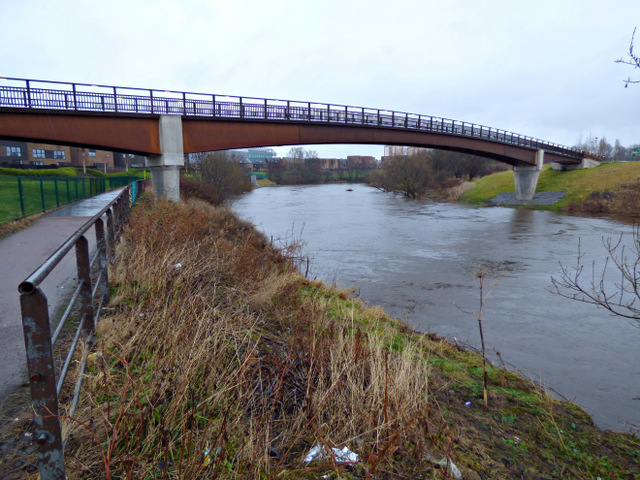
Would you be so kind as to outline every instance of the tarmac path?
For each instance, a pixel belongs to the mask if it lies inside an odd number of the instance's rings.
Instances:
[[[26,357],[20,309],[20,300],[17,286],[25,279],[67,240],[79,228],[117,196],[122,189],[118,189],[86,199],[58,210],[43,217],[33,225],[0,241],[0,411],[6,396],[16,387],[26,383]],[[71,250],[41,285],[48,301],[50,316],[54,316],[66,294],[72,289],[75,279],[75,248]],[[90,229],[87,234],[91,251],[95,246],[95,237],[94,230]]]

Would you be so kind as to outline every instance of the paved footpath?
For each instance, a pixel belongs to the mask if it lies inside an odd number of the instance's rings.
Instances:
[[[45,216],[29,228],[15,233],[0,241],[0,410],[7,394],[15,387],[26,382],[26,358],[20,310],[20,301],[17,286],[25,279],[69,238],[73,233],[120,193],[121,188],[70,205]],[[71,289],[75,278],[75,250],[73,248],[40,286],[47,297],[51,316],[60,308],[60,302]],[[91,228],[87,234],[91,249],[95,246],[95,232]]]

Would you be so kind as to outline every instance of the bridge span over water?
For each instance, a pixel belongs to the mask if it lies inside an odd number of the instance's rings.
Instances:
[[[205,151],[264,146],[314,144],[368,144],[412,146],[441,149],[473,154],[500,161],[514,166],[517,199],[530,200],[533,196],[542,162],[584,166],[592,155],[577,149],[482,125],[439,117],[382,109],[318,103],[161,90],[8,78],[0,78],[0,138],[100,148],[146,155],[151,172],[155,193],[177,200],[179,196],[179,169],[184,163],[184,154]]]

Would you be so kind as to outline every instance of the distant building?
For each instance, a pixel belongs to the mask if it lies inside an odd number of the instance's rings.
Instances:
[[[146,157],[144,156],[130,153],[126,153],[114,152],[113,157],[114,167],[117,168],[127,169],[130,168],[145,168],[145,163]]]
[[[343,169],[346,165],[346,159],[330,158],[321,158],[319,159],[322,170],[338,170]]]
[[[145,163],[145,157],[140,155],[120,153],[96,149],[47,144],[43,143],[10,141],[0,140],[0,165],[7,167],[17,167],[21,168],[30,167],[38,168],[56,166],[60,167],[71,166],[79,168],[92,168],[102,170],[112,170],[116,168],[143,168]]]
[[[421,151],[426,149],[419,147],[409,147],[405,146],[386,145],[384,148],[384,157],[403,156],[408,156],[416,154]]]
[[[350,168],[359,168],[366,169],[377,168],[378,164],[377,160],[372,156],[353,155],[351,156],[347,156],[347,166]]]
[[[247,150],[247,158],[252,165],[254,170],[261,170],[266,169],[267,164],[273,162],[277,154],[275,150],[271,148],[252,148]]]

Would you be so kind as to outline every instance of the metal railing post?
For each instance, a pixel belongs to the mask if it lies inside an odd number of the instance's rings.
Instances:
[[[34,440],[37,445],[40,475],[41,480],[62,480],[66,479],[57,393],[47,298],[40,288],[36,287],[32,292],[22,294],[20,298],[24,337],[27,356],[27,364],[32,404],[35,415],[35,425]]]
[[[39,177],[40,192],[41,196],[41,202],[42,210],[43,214],[46,210],[46,207],[44,193],[43,181],[42,177]]]
[[[78,239],[75,246],[76,250],[77,270],[77,276],[79,281],[83,282],[79,297],[79,312],[81,316],[86,315],[83,331],[85,339],[94,337],[94,311],[92,295],[92,286],[90,262],[90,256],[88,242],[84,235]]]
[[[30,108],[32,107],[31,92],[30,85],[30,81],[28,80],[26,80],[26,84],[27,102],[27,107]]]
[[[115,113],[116,112],[118,112],[117,95],[117,87],[113,87],[114,106]]]
[[[101,297],[105,302],[109,300],[108,267],[105,232],[104,222],[101,218],[96,221],[95,225],[96,243],[96,247],[99,253],[97,260],[100,269],[103,272],[101,278],[100,287]]]
[[[112,209],[106,210],[107,220],[107,238],[106,238],[109,257],[108,257],[111,262],[115,261],[115,234],[114,229],[113,214]]]
[[[19,195],[20,208],[21,212],[21,216],[23,217],[25,216],[24,197],[24,193],[23,191],[21,177],[17,176],[18,189]]]

